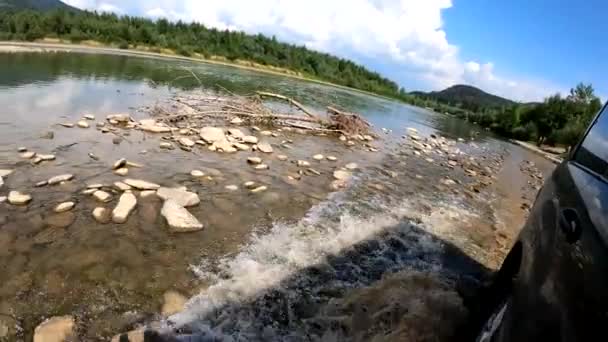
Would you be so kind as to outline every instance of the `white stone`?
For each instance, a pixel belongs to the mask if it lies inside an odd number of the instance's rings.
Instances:
[[[265,164],[258,164],[260,165],[256,165],[255,164],[254,169],[259,170],[265,170],[269,169],[269,166]]]
[[[44,321],[34,329],[34,333],[33,342],[61,342],[74,341],[76,337],[76,324],[74,318],[70,316],[64,316],[60,317],[53,317]]]
[[[131,179],[126,179],[122,181],[128,185],[139,190],[156,190],[160,188],[160,185],[145,181],[141,180]]]
[[[225,140],[225,136],[224,131],[220,128],[207,126],[202,128],[199,133],[201,139],[209,143],[213,143],[217,141],[220,141]]]
[[[257,146],[258,150],[259,150],[264,153],[273,153],[273,149],[271,145],[269,143],[265,142],[260,142],[262,143],[258,143]]]
[[[204,177],[205,175],[206,174],[202,171],[198,170],[192,170],[190,173],[191,176],[199,178],[197,177]]]
[[[84,195],[91,195],[97,191],[99,190],[97,189],[87,189],[81,192]]]
[[[123,176],[127,176],[129,172],[129,169],[124,167],[122,168],[120,168],[113,171],[116,175]]]
[[[184,135],[188,135],[190,132],[191,131],[187,128],[183,128],[179,130],[179,134]]]
[[[165,201],[161,210],[161,214],[166,220],[172,232],[190,232],[197,231],[203,229],[203,224],[198,221],[198,219],[191,214],[182,206],[181,206],[176,202],[170,199]]]
[[[318,155],[314,155],[313,158],[314,160],[321,161],[325,158],[322,154],[316,154]]]
[[[71,174],[63,174],[65,175],[61,175],[53,177],[48,180],[48,184],[50,185],[54,185],[64,182],[72,180],[74,176]]]
[[[345,165],[345,168],[349,170],[354,170],[358,168],[358,164],[356,163],[349,163]]]
[[[372,141],[375,139],[370,135],[363,135],[364,140],[368,141]]]
[[[344,142],[347,141],[347,140],[346,136],[342,135],[339,137],[339,140]]]
[[[194,206],[200,203],[199,196],[195,193],[186,191],[179,189],[175,189],[162,187],[157,190],[157,196],[162,199],[166,201],[171,200],[183,207],[187,207]]]
[[[124,158],[122,158],[118,160],[113,164],[113,170],[119,169],[125,167],[127,163],[127,160]]]
[[[114,114],[106,116],[106,118],[111,124],[113,120],[114,121],[118,123],[126,123],[130,121],[131,121],[131,119],[130,115],[126,114]]]
[[[271,136],[272,134],[272,132],[271,131],[263,130],[265,131],[261,131],[260,134],[260,135],[265,136]]]
[[[214,142],[212,146],[217,150],[227,153],[233,153],[237,152],[237,149],[233,147],[232,143],[231,143],[224,139],[225,140],[221,140]]]
[[[134,194],[130,192],[124,192],[121,196],[117,205],[112,212],[112,221],[119,224],[127,222],[128,217],[133,210],[137,204],[137,200]]]
[[[108,193],[104,191],[100,190],[98,190],[93,193],[93,197],[97,200],[104,203],[110,202],[112,200],[112,196]]]
[[[333,156],[327,156],[327,160],[332,161],[337,161],[337,157]]]
[[[67,128],[73,128],[74,126],[74,124],[72,123],[61,123],[58,125],[60,125]]]
[[[47,185],[48,185],[48,181],[44,180],[46,181],[41,181],[36,183],[35,186],[36,187],[43,187]]]
[[[104,185],[100,183],[93,183],[95,184],[91,184],[87,185],[87,189],[99,189],[103,187]]]
[[[243,123],[243,120],[241,118],[237,117],[233,118],[230,122],[230,123],[235,125],[239,125]]]
[[[160,148],[165,149],[172,149],[174,148],[172,144],[168,142],[160,142],[160,145],[159,143]]]
[[[277,155],[277,159],[280,161],[284,161],[288,160],[288,156],[284,155]]]
[[[12,172],[13,174],[13,170],[7,169],[0,169],[0,177],[5,177],[11,174]]]
[[[245,135],[241,130],[234,128],[230,128],[232,129],[228,129],[228,134],[232,137],[239,140],[245,137]]]
[[[4,184],[4,181],[2,177],[0,177],[0,186],[1,188]]]
[[[81,128],[88,128],[90,127],[89,123],[83,120],[77,122],[77,126]]]
[[[0,203],[3,203],[7,201],[7,197],[5,196],[0,196]]]
[[[131,190],[131,186],[128,185],[122,182],[118,181],[114,183],[114,186],[121,191],[124,191]]]
[[[251,193],[257,193],[262,192],[267,190],[267,186],[261,186],[250,190]]]
[[[407,130],[408,132],[416,134],[414,133],[418,133],[418,130],[412,127],[408,127]]]
[[[20,154],[20,157],[24,159],[31,159],[35,157],[36,156],[36,152],[30,151],[28,152],[24,152]]]
[[[246,188],[251,189],[255,188],[256,187],[256,183],[252,181],[248,181],[243,184]]]
[[[152,190],[145,190],[140,192],[140,197],[143,199],[145,199],[153,197],[157,195],[156,191]]]
[[[139,124],[141,130],[152,133],[167,133],[171,132],[171,128],[160,124],[155,121],[157,120],[151,119],[143,119],[145,120],[140,120]]]
[[[10,191],[8,197],[8,201],[10,204],[17,205],[24,205],[28,203],[32,200],[31,196],[27,194],[24,194],[18,191]]]
[[[236,185],[228,185],[224,187],[226,188],[224,189],[231,191],[236,191],[240,188]]]
[[[54,212],[59,213],[60,213],[72,210],[74,208],[75,204],[74,202],[65,202],[59,204],[54,208]]]
[[[443,179],[441,182],[445,185],[450,186],[454,185],[457,183],[453,180],[448,178],[447,179]]]
[[[37,157],[38,157],[43,161],[51,161],[56,159],[56,156],[52,154],[38,154]]]
[[[181,138],[180,138],[178,142],[182,145],[188,147],[193,147],[195,144],[196,143],[192,140],[188,138],[183,137]]]
[[[86,114],[88,115],[84,115],[83,118],[87,120],[95,120],[95,116],[90,114]]]
[[[97,207],[93,210],[92,214],[96,221],[104,224],[109,222],[110,218],[110,213],[109,209],[102,207]]]
[[[245,151],[250,150],[250,146],[246,144],[235,142],[233,143],[232,143],[234,147],[238,149],[238,150]]]
[[[347,144],[349,146],[353,146],[357,144],[353,141],[348,141]]]
[[[254,136],[245,136],[242,138],[242,142],[244,143],[251,144],[257,144],[258,142],[258,138]]]
[[[250,164],[257,165],[262,163],[262,159],[258,157],[249,157],[247,160],[248,163]]]
[[[335,172],[334,170],[333,177],[337,180],[343,180],[341,181],[347,180],[351,177],[351,173],[347,171],[343,170],[336,170]]]
[[[302,167],[306,167],[310,166],[310,163],[307,161],[302,160],[298,160],[297,162],[297,166]]]

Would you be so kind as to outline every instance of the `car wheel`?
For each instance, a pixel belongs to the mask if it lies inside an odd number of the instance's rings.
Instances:
[[[505,316],[505,314],[509,306],[510,300],[508,299],[502,302],[501,304],[496,307],[490,316],[482,327],[476,339],[476,342],[494,342],[498,331],[501,326]]]

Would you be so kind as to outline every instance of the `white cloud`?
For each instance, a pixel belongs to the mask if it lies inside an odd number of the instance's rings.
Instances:
[[[101,10],[110,6],[129,14],[145,15],[152,18],[167,17],[173,20],[198,21],[210,27],[240,30],[251,33],[262,33],[275,35],[280,39],[355,60],[379,71],[407,88],[438,89],[458,83],[466,83],[481,87],[487,91],[518,100],[537,100],[560,89],[552,85],[534,80],[504,78],[497,74],[492,63],[481,63],[477,61],[463,61],[459,56],[458,47],[450,43],[443,28],[442,11],[452,6],[452,0],[318,0],[298,1],[276,0],[144,0],[135,0],[125,4],[123,0],[66,0],[69,4],[82,8]]]

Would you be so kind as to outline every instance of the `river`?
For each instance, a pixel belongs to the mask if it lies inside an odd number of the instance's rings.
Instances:
[[[38,323],[51,316],[72,315],[81,340],[105,340],[117,334],[146,325],[176,337],[193,335],[204,340],[395,340],[445,339],[453,337],[467,313],[456,285],[467,279],[480,280],[499,263],[504,252],[526,215],[519,207],[521,196],[531,196],[526,177],[518,171],[522,161],[533,160],[545,175],[552,165],[520,148],[491,137],[477,127],[449,116],[346,89],[229,67],[155,58],[96,54],[0,52],[0,168],[13,170],[0,189],[0,197],[15,189],[33,196],[27,207],[0,203],[0,329],[8,340],[30,340]],[[285,177],[298,169],[269,155],[270,171],[253,170],[244,163],[250,152],[227,155],[206,151],[160,150],[157,138],[133,129],[120,138],[97,130],[93,120],[89,129],[61,127],[58,123],[79,121],[85,113],[102,122],[109,113],[129,113],[136,121],[149,116],[137,108],[152,107],[172,95],[201,87],[210,92],[229,91],[244,95],[260,89],[290,96],[319,111],[329,104],[364,115],[381,138],[374,142],[380,153],[346,145],[335,138],[278,131],[265,139],[292,160],[310,160],[314,154],[337,155],[338,164],[326,161],[313,164],[321,176],[308,175],[296,183]],[[172,234],[159,214],[161,201],[140,199],[137,208],[125,224],[99,224],[90,213],[100,204],[83,192],[92,182],[110,186],[124,178],[112,173],[111,164],[121,157],[144,165],[130,170],[128,176],[172,187],[184,186],[200,195],[201,203],[189,211],[206,226],[200,232]],[[415,128],[421,137],[437,136],[459,152],[459,167],[448,167],[448,153],[428,151],[420,158],[408,142],[406,127]],[[358,168],[348,188],[334,192],[329,186],[333,169],[356,161]],[[34,164],[17,152],[22,146],[39,154],[55,154],[56,160]],[[58,186],[34,187],[36,183],[69,172],[75,179]],[[190,299],[184,307],[162,314],[172,294]],[[263,194],[252,194],[241,187],[248,180],[269,187]],[[72,212],[53,214],[54,206],[66,200],[77,203]],[[111,210],[121,192],[111,188],[112,202],[105,205]],[[202,170],[208,177],[193,180],[190,170]],[[485,173],[483,179],[467,173],[465,166]],[[239,191],[226,191],[226,185],[239,185]],[[258,134],[248,127],[240,128],[248,134]],[[293,141],[290,149],[283,148],[285,140]],[[194,71],[201,82],[190,76]]]

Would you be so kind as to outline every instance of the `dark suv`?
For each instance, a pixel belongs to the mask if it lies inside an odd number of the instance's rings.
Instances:
[[[487,309],[479,315],[485,318],[476,341],[586,341],[603,340],[608,326],[608,112],[605,106],[587,131],[583,139],[564,162],[559,165],[540,190],[530,216],[484,298]]]

